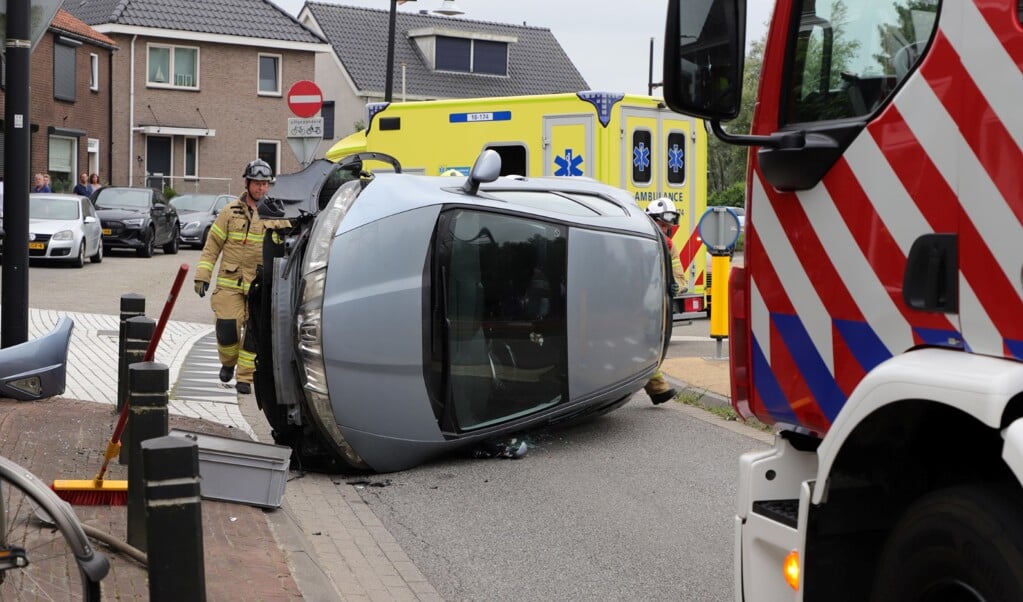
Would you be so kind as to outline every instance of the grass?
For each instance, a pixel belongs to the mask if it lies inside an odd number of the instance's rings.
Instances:
[[[680,403],[701,409],[710,413],[725,421],[741,421],[746,425],[759,430],[770,433],[774,432],[773,426],[763,423],[755,418],[751,417],[743,420],[730,405],[724,405],[716,403],[708,403],[703,400],[705,396],[706,390],[689,388],[684,390],[676,397],[676,401]]]

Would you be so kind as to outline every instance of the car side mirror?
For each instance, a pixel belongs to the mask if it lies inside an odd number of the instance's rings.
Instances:
[[[90,216],[86,216],[84,219],[84,223],[87,224],[95,223],[97,221],[96,217]]]

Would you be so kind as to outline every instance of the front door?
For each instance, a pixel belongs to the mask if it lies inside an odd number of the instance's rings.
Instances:
[[[585,115],[544,117],[544,176],[582,176],[597,178],[597,164],[593,139],[594,117]]]
[[[147,136],[146,145],[146,186],[162,190],[170,185],[172,142],[172,138],[164,136]]]

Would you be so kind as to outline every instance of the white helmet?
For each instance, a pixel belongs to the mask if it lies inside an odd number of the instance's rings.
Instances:
[[[646,209],[646,213],[653,218],[673,225],[677,225],[679,221],[679,214],[673,201],[668,197],[663,197],[650,202]]]

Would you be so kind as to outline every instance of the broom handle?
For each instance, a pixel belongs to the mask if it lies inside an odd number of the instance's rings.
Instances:
[[[169,295],[166,301],[144,356],[143,361],[147,362],[152,361],[155,356],[155,351],[181,288],[189,269],[188,264],[181,264]],[[126,425],[129,412],[129,403],[126,399],[110,440],[107,453],[102,466],[95,480],[102,480],[112,457],[109,449],[118,445]]]

